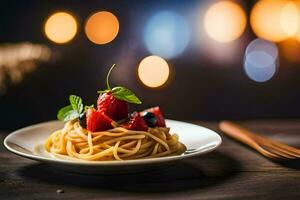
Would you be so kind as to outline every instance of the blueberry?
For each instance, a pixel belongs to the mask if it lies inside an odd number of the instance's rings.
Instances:
[[[88,127],[87,126],[86,121],[86,113],[85,112],[81,114],[80,113],[79,120],[79,124],[84,128]]]
[[[157,119],[153,113],[149,112],[144,112],[142,116],[144,120],[149,127],[155,127],[156,123],[157,123]]]

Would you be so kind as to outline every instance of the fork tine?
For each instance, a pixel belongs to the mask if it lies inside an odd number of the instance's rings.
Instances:
[[[273,141],[272,142],[273,144],[281,148],[294,153],[295,154],[300,157],[300,150],[296,148],[289,146],[279,142]]]
[[[256,148],[257,151],[263,155],[267,157],[275,160],[281,159],[284,158],[280,155],[276,154],[275,153],[265,149],[259,145],[258,144],[259,148]]]
[[[271,152],[286,158],[291,159],[297,159],[298,157],[298,156],[293,154],[293,153],[286,150],[278,147],[267,142],[262,142],[264,143],[260,143],[260,145],[266,147],[270,152],[271,150]]]
[[[296,148],[290,146],[280,142],[275,141],[271,139],[266,138],[262,136],[254,135],[254,137],[258,139],[258,138],[262,140],[267,143],[271,143],[270,144],[275,146],[286,152],[288,152],[292,154],[297,157],[300,157],[300,150]]]
[[[288,148],[286,148],[283,146],[279,144],[279,145],[275,143],[270,143],[272,144],[278,148],[279,148],[283,151],[285,151],[285,152],[295,156],[299,158],[300,158],[300,154],[296,151],[294,151]],[[292,146],[291,148],[293,148]]]
[[[300,150],[281,143],[267,138],[259,135],[240,126],[232,122],[228,121],[221,121],[219,126],[221,130],[229,136],[242,142],[253,148],[265,156],[274,159],[294,159],[299,158]]]

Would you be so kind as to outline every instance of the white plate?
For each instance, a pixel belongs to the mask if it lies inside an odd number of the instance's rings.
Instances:
[[[206,153],[216,149],[221,143],[222,139],[218,134],[211,130],[197,125],[173,120],[166,120],[167,126],[171,128],[171,133],[175,133],[179,135],[180,142],[186,145],[187,151],[181,155],[172,156],[157,158],[142,159],[123,161],[81,161],[65,160],[57,158],[49,157],[45,151],[42,145],[48,136],[55,130],[62,128],[64,124],[63,122],[55,121],[46,122],[26,127],[13,132],[6,137],[4,141],[5,147],[10,151],[20,156],[46,163],[58,168],[68,171],[80,173],[97,174],[108,174],[129,173],[133,173],[150,170],[160,166],[168,166],[176,161]],[[35,147],[40,146],[40,149]]]

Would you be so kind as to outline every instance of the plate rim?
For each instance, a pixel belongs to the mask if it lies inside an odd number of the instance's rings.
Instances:
[[[214,134],[218,139],[218,143],[214,146],[203,151],[203,149],[199,149],[199,150],[188,154],[154,158],[140,159],[133,160],[115,161],[83,161],[56,159],[49,157],[49,158],[37,155],[25,153],[17,150],[13,148],[8,144],[8,140],[15,135],[20,134],[18,133],[26,131],[29,129],[38,128],[46,125],[52,123],[58,123],[58,120],[52,120],[31,125],[18,129],[8,134],[3,141],[5,148],[9,151],[19,156],[38,161],[43,162],[50,163],[54,163],[68,165],[74,165],[97,166],[104,166],[102,167],[111,166],[137,165],[152,164],[170,162],[184,159],[208,153],[217,149],[221,145],[222,141],[222,137],[216,132],[208,128],[195,124],[182,121],[174,120],[170,119],[166,119],[167,122],[177,122],[182,123],[188,125],[197,126],[202,128],[211,133],[209,134]]]

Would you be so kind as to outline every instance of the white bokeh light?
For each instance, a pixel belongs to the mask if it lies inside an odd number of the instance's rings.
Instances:
[[[244,69],[247,76],[252,80],[256,82],[265,82],[269,80],[274,76],[277,71],[278,55],[278,50],[276,45],[271,42],[265,40],[259,39],[255,39],[257,40],[252,41],[248,46],[245,53],[244,65]]]
[[[279,58],[278,57],[278,50],[277,46],[273,43],[267,40],[261,39],[255,39],[249,44],[248,45],[246,49],[245,55],[247,56],[249,54],[254,51],[263,51],[267,53],[273,57],[275,59]]]
[[[274,75],[276,71],[276,63],[271,55],[263,51],[254,51],[247,55],[247,59],[245,61],[245,71],[248,77],[253,80],[257,82],[265,82],[271,79]]]

